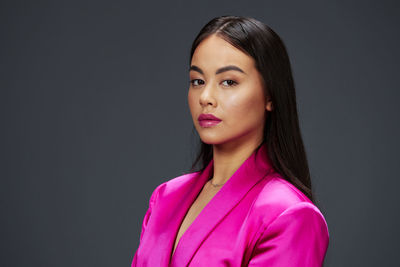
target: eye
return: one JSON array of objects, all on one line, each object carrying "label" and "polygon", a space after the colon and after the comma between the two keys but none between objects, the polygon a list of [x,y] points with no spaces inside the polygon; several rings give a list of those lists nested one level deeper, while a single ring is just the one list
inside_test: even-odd
[{"label": "eye", "polygon": [[199,86],[201,84],[205,84],[203,83],[205,82],[200,79],[194,79],[190,81],[190,84],[194,86]]},{"label": "eye", "polygon": [[223,84],[229,87],[234,86],[238,83],[236,81],[230,80],[225,80],[222,82],[226,84]]}]

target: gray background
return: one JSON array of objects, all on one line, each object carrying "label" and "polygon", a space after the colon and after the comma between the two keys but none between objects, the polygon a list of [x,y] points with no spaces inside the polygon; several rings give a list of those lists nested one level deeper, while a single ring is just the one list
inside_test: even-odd
[{"label": "gray background", "polygon": [[330,231],[330,244],[325,262],[325,266],[398,266],[399,218],[398,176],[399,150],[399,86],[399,3],[394,1],[183,1],[2,1],[0,8],[1,33],[0,88],[1,130],[0,241],[1,249],[0,266],[129,266],[138,244],[142,221],[150,195],[157,185],[188,170],[196,147],[196,138],[187,103],[189,49],[192,41],[202,26],[213,17],[227,14],[252,16],[271,26],[284,40],[291,59],[296,85],[301,126],[311,168],[318,205],[325,215]]}]

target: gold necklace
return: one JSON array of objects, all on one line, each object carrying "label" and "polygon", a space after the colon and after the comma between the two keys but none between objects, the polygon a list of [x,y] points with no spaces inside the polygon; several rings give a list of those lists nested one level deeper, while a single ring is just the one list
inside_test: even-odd
[{"label": "gold necklace", "polygon": [[226,182],[222,184],[214,184],[213,185],[212,180],[213,179],[209,180],[212,186],[216,188],[217,187],[224,185]]}]

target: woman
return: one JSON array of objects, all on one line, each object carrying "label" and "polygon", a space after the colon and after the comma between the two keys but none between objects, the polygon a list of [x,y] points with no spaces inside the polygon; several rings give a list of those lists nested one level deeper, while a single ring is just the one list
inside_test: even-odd
[{"label": "woman", "polygon": [[298,266],[322,266],[329,241],[329,234],[325,219],[313,202],[309,170],[298,121],[295,91],[289,59],[283,43],[277,34],[266,25],[252,18],[229,16],[216,17],[205,25],[193,42],[190,57],[190,85],[188,93],[188,102],[194,125],[201,139],[201,150],[191,169],[198,163],[202,164],[199,171],[187,173],[163,183],[156,188],[150,198],[148,210],[144,217],[139,246],[133,258],[132,266]]}]

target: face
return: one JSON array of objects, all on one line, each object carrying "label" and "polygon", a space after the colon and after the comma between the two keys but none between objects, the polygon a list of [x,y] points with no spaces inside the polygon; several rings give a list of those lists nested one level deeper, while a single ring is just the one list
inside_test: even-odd
[{"label": "face", "polygon": [[[194,52],[189,73],[190,77],[190,85],[188,93],[188,102],[194,125],[203,143],[218,145],[216,144],[257,142],[258,145],[263,139],[263,132],[266,115],[266,110],[271,111],[272,105],[271,101],[266,101],[263,86],[262,77],[256,68],[254,59],[230,44],[217,35],[213,34],[201,42]],[[220,119],[218,123],[206,120],[198,122],[200,114],[211,114]]]}]

